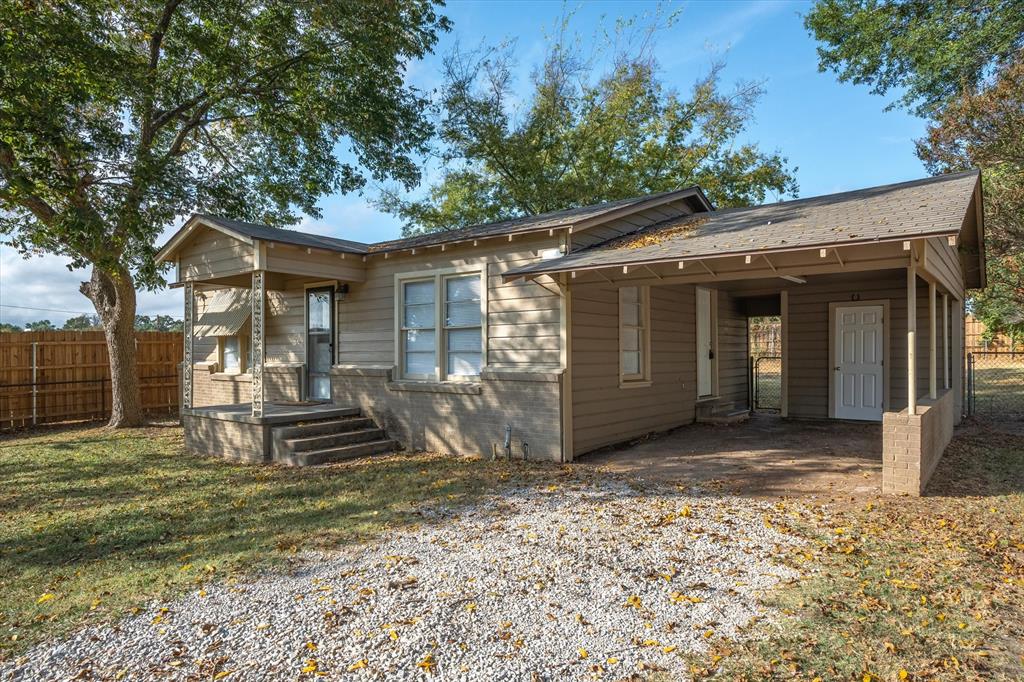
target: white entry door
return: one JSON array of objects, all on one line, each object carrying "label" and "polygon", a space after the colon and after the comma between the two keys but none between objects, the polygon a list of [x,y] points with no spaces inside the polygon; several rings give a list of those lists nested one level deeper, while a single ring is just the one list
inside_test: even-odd
[{"label": "white entry door", "polygon": [[711,291],[703,288],[696,288],[696,344],[698,387],[698,397],[711,396],[713,391],[713,344]]},{"label": "white entry door", "polygon": [[834,396],[835,418],[844,419],[881,421],[883,405],[883,376],[884,323],[882,306],[867,305],[859,306],[837,307],[835,311],[835,337]]}]

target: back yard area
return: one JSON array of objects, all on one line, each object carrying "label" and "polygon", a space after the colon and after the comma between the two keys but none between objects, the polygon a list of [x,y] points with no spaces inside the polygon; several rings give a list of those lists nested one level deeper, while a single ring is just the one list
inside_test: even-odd
[{"label": "back yard area", "polygon": [[512,679],[853,679],[1020,679],[1024,667],[1024,427],[969,424],[958,432],[925,498],[880,498],[869,492],[835,491],[825,496],[749,497],[722,486],[641,477],[599,465],[570,467],[399,454],[304,470],[240,465],[186,455],[176,425],[117,433],[88,428],[57,429],[0,440],[0,678],[255,679],[329,678],[432,675],[439,679],[506,672]]}]

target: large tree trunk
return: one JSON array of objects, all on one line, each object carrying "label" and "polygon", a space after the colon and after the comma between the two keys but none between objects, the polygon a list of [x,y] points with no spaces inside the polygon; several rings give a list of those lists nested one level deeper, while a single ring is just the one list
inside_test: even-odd
[{"label": "large tree trunk", "polygon": [[91,280],[82,284],[79,290],[93,302],[104,329],[110,364],[112,395],[111,416],[107,427],[118,428],[137,426],[143,423],[143,418],[137,369],[135,337],[136,295],[132,275],[126,270],[108,272],[93,266]]}]

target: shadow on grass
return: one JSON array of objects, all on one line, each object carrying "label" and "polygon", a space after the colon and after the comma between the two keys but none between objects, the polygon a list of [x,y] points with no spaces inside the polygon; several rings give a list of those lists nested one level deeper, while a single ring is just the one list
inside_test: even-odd
[{"label": "shadow on grass", "polygon": [[981,419],[968,419],[958,430],[935,470],[926,491],[927,497],[979,497],[1012,495],[1024,493],[1024,422],[994,422]]}]

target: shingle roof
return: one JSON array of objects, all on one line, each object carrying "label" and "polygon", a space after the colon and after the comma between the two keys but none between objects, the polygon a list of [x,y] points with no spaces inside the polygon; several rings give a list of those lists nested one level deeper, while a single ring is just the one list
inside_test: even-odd
[{"label": "shingle roof", "polygon": [[314,248],[358,254],[363,254],[367,253],[368,244],[347,240],[295,231],[288,229],[274,228],[263,224],[249,223],[207,214],[195,214],[194,218],[198,218],[207,223],[214,224],[247,237]]},{"label": "shingle roof", "polygon": [[979,175],[976,170],[924,179],[754,207],[729,209],[666,220],[631,234],[551,260],[543,261],[509,271],[506,277],[540,273],[688,259],[726,254],[740,254],[770,250],[784,250],[898,239],[906,237],[958,233],[962,227]]},{"label": "shingle roof", "polygon": [[422,247],[445,243],[542,230],[566,226],[597,218],[616,210],[635,207],[677,194],[680,200],[694,195],[703,203],[710,206],[699,187],[693,186],[687,188],[545,213],[451,230],[442,231],[371,244],[369,248],[370,253]]}]

